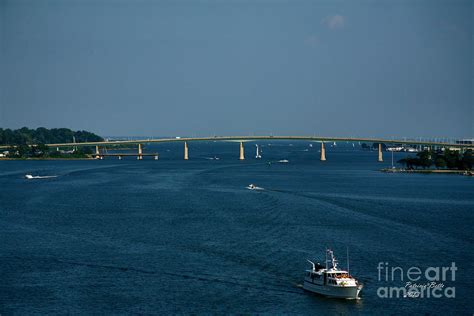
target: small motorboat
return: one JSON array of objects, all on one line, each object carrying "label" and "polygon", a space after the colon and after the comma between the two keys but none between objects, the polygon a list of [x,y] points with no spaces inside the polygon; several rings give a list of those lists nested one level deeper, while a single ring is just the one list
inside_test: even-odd
[{"label": "small motorboat", "polygon": [[249,184],[246,188],[250,190],[264,190],[264,188],[260,187],[257,186],[253,184]]},{"label": "small motorboat", "polygon": [[289,163],[289,160],[285,159],[281,159],[283,160],[280,160],[277,162],[282,163]]},{"label": "small motorboat", "polygon": [[56,175],[52,176],[34,176],[30,174],[26,174],[25,177],[25,179],[43,179],[54,178],[58,177]]}]

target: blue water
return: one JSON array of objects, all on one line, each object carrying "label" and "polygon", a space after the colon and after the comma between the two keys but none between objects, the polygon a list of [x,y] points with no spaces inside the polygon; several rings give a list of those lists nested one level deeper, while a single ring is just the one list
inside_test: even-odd
[{"label": "blue water", "polygon": [[[327,162],[320,162],[317,144],[312,149],[305,142],[262,144],[264,159],[254,160],[254,144],[246,143],[246,161],[238,161],[238,143],[190,143],[190,161],[182,161],[182,144],[165,144],[147,147],[145,151],[160,151],[159,162],[148,158],[142,161],[130,158],[121,161],[111,158],[99,161],[0,161],[0,314],[61,313],[143,313],[164,314],[189,313],[348,314],[472,314],[474,307],[472,300],[474,199],[474,178],[453,175],[385,174],[376,170],[391,163],[376,163],[377,153],[354,150],[349,146],[327,147]],[[381,298],[376,294],[379,287],[405,285],[401,280],[390,282],[379,281],[377,266],[380,261],[407,269],[413,266],[422,268],[450,266],[453,261],[458,268],[455,281],[448,280],[444,286],[455,287],[455,298]],[[322,260],[326,246],[332,248],[345,268],[346,246],[350,251],[350,270],[364,285],[360,300],[349,301],[325,298],[304,292],[301,287],[306,259]],[[23,180],[25,173],[59,176],[53,179]],[[244,189],[250,182],[267,189],[259,192]],[[290,164],[266,163],[287,158]],[[220,160],[205,159],[218,155]],[[396,161],[404,154],[395,154]]]}]

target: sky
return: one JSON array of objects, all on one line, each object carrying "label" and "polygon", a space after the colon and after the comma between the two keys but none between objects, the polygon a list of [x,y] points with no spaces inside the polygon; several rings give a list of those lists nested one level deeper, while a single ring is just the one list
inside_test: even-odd
[{"label": "sky", "polygon": [[65,127],[92,131],[104,136],[136,136],[294,135],[405,137],[474,137],[473,59],[474,53],[474,1],[450,0],[305,1],[293,0],[163,1],[119,0],[41,0],[0,0],[0,128]]}]

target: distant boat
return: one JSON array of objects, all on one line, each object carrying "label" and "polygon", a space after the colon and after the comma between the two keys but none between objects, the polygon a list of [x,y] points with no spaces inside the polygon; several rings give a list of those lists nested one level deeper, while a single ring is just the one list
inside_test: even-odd
[{"label": "distant boat", "polygon": [[256,146],[256,157],[254,158],[259,159],[263,158],[262,157],[259,151],[259,147],[257,143]]},{"label": "distant boat", "polygon": [[400,152],[403,151],[404,147],[400,146],[395,146],[393,147],[388,147],[387,146],[386,151],[396,152]]},{"label": "distant boat", "polygon": [[246,188],[250,190],[264,190],[264,188],[260,187],[257,186],[253,184],[249,184]]},{"label": "distant boat", "polygon": [[313,143],[312,145],[310,142],[309,147],[313,147]]},{"label": "distant boat", "polygon": [[289,163],[289,160],[283,159],[281,160],[277,161],[280,163]]},{"label": "distant boat", "polygon": [[41,179],[54,178],[58,177],[56,175],[52,176],[34,176],[30,174],[26,174],[25,177],[27,179]]}]

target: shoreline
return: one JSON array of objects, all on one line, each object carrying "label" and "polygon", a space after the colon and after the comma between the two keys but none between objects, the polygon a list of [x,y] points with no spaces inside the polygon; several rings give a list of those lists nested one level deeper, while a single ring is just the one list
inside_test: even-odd
[{"label": "shoreline", "polygon": [[84,158],[0,158],[0,161],[43,161],[62,160],[96,160],[96,159],[91,157],[88,157]]},{"label": "shoreline", "polygon": [[398,169],[384,168],[379,170],[382,172],[389,173],[411,173],[432,174],[448,174],[473,175],[474,171],[468,170],[445,169],[409,169],[411,170],[405,169]]}]

